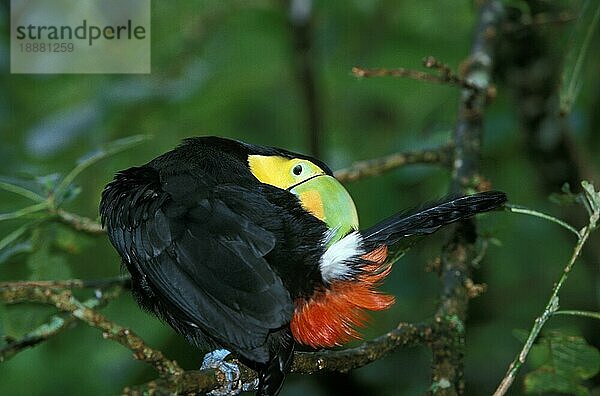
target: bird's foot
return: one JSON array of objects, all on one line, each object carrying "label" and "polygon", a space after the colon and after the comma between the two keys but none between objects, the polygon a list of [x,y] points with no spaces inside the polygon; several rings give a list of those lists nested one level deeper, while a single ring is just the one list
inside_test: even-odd
[{"label": "bird's foot", "polygon": [[243,391],[255,390],[258,384],[258,379],[249,383],[242,383],[241,374],[238,364],[226,361],[226,359],[231,353],[225,349],[218,349],[205,355],[200,369],[206,369],[210,368],[218,370],[224,374],[225,378],[224,385],[220,388],[213,390],[206,395],[211,396],[234,396],[239,394]]}]

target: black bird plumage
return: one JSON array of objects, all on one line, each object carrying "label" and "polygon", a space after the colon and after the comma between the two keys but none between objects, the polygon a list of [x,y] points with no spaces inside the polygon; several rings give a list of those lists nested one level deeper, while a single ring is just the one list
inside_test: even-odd
[{"label": "black bird plumage", "polygon": [[372,248],[382,244],[392,246],[403,238],[424,235],[433,233],[445,225],[461,220],[474,214],[490,211],[502,205],[506,200],[506,194],[495,191],[488,191],[466,196],[447,197],[443,200],[423,206],[418,209],[396,214],[361,232],[365,241],[365,247]]},{"label": "black bird plumage", "polygon": [[[294,301],[299,298],[310,298],[314,291],[327,286],[322,279],[318,264],[326,249],[322,241],[328,230],[327,225],[304,209],[296,196],[288,191],[259,182],[249,169],[248,156],[252,154],[308,159],[332,176],[331,170],[321,161],[281,149],[257,146],[218,137],[188,138],[178,147],[141,166],[119,172],[103,191],[100,207],[101,217],[110,239],[131,275],[133,295],[141,306],[161,318],[194,345],[204,349],[224,347],[232,351],[245,363],[258,370],[260,374],[259,395],[277,395],[291,363],[295,343],[289,325],[294,312]],[[507,199],[503,193],[489,192],[476,195],[456,198],[415,213],[394,216],[362,232],[365,249],[392,244],[407,236],[430,233],[444,225],[499,206]]]}]

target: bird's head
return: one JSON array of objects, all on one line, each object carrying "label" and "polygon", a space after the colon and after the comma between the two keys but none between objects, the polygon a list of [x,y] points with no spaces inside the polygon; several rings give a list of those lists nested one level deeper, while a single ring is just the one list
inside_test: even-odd
[{"label": "bird's head", "polygon": [[[216,136],[205,136],[185,139],[179,149],[179,153],[185,153],[185,161],[204,161],[204,167],[208,166],[206,161],[212,161],[213,177],[227,177],[236,173],[235,166],[248,168],[255,178],[262,182],[290,192],[296,196],[305,210],[325,223],[330,231],[326,241],[327,246],[334,243],[350,232],[358,229],[358,217],[354,203],[348,192],[334,176],[330,168],[324,163],[316,158],[278,148],[255,145]],[[216,157],[215,152],[227,155]]]},{"label": "bird's head", "polygon": [[356,208],[352,199],[347,191],[324,163],[315,159],[286,151],[281,151],[271,155],[249,154],[248,163],[253,174],[259,181],[288,191],[297,196],[304,208],[314,216],[326,223],[331,232],[327,242],[329,244],[338,240],[349,232],[358,229],[358,218]]}]

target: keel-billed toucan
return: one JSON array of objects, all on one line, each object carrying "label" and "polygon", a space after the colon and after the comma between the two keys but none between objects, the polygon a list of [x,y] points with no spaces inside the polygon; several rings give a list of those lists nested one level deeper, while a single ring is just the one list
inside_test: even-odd
[{"label": "keel-billed toucan", "polygon": [[407,237],[432,233],[444,225],[501,206],[507,198],[500,192],[487,192],[450,199],[417,211],[395,215],[365,230],[359,230],[356,209],[350,196],[323,162],[307,156],[276,148],[258,146],[218,137],[197,137],[185,140],[181,145],[144,165],[119,172],[103,191],[100,207],[101,217],[110,239],[131,275],[133,293],[141,306],[160,317],[193,344],[203,348],[225,347],[259,372],[259,395],[277,395],[291,364],[295,343],[321,349],[340,345],[358,336],[356,327],[365,324],[365,312],[385,309],[393,303],[394,298],[375,289],[390,271],[386,262],[388,247]]}]

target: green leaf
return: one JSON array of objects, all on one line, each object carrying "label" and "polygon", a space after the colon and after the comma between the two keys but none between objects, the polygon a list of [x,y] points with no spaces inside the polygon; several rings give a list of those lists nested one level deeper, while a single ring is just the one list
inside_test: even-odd
[{"label": "green leaf", "polygon": [[525,376],[524,384],[526,393],[534,393],[557,392],[579,395],[590,395],[589,391],[582,385],[583,381],[596,375],[600,370],[600,352],[595,348],[587,343],[582,337],[568,335],[555,331],[539,339],[538,344],[533,347],[530,356],[530,362],[537,368]]},{"label": "green leaf", "polygon": [[525,378],[525,387],[526,393],[535,393],[558,392],[582,396],[590,395],[589,390],[583,386],[577,383],[572,383],[568,378],[557,376],[552,368],[544,367],[528,374]]},{"label": "green leaf", "polygon": [[593,213],[600,213],[600,191],[596,191],[593,183],[583,180],[581,184],[584,190],[584,194],[592,212]]}]

